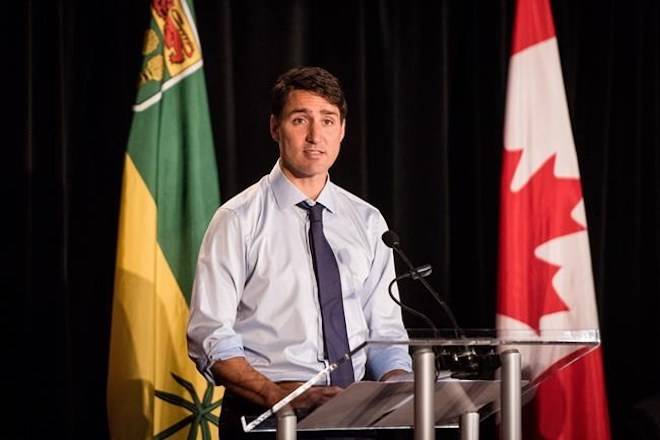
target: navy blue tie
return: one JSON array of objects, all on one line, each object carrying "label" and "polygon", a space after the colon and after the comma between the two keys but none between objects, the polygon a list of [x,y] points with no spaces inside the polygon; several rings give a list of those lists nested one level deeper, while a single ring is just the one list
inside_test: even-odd
[{"label": "navy blue tie", "polygon": [[[318,287],[319,300],[321,309],[324,340],[326,357],[331,362],[335,362],[350,351],[348,341],[342,296],[341,283],[338,266],[333,252],[324,234],[322,218],[324,206],[319,203],[311,206],[303,201],[297,205],[309,211],[310,222],[309,237],[314,269]],[[347,360],[331,373],[331,384],[342,387],[346,387],[354,382],[354,374],[351,360]]]}]

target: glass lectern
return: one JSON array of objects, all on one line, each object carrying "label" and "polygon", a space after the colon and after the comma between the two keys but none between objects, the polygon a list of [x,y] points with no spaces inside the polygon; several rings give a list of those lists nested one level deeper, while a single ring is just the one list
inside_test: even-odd
[{"label": "glass lectern", "polygon": [[[544,330],[539,333],[528,330],[482,330],[450,329],[446,330],[408,330],[409,337],[404,340],[368,340],[345,355],[339,362],[330,365],[257,418],[243,421],[244,431],[252,432],[277,431],[278,439],[295,440],[297,431],[322,431],[367,430],[395,428],[414,429],[415,440],[435,439],[435,428],[459,427],[462,439],[478,440],[480,421],[499,412],[501,418],[500,427],[503,439],[521,440],[521,406],[532,397],[537,386],[557,371],[568,366],[597,347],[600,343],[599,330]],[[290,408],[289,403],[315,384],[324,382],[326,376],[339,364],[346,361],[358,351],[375,344],[408,345],[413,359],[413,374],[397,376],[386,382],[373,382],[365,381],[353,384],[337,396],[308,414],[298,417]]]}]

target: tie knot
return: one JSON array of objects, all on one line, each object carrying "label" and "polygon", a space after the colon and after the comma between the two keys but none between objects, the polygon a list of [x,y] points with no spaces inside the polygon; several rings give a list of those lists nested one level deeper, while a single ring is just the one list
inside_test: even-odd
[{"label": "tie knot", "polygon": [[317,203],[314,205],[310,205],[306,202],[301,202],[297,205],[300,207],[307,210],[309,212],[310,222],[322,222],[322,215],[324,207],[321,203]]}]

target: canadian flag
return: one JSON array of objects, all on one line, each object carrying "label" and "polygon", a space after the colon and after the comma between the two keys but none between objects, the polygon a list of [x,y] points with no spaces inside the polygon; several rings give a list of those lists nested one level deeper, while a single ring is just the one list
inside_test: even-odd
[{"label": "canadian flag", "polygon": [[[598,323],[586,220],[579,170],[565,94],[555,30],[548,0],[517,0],[508,82],[502,171],[497,323],[499,329],[527,330],[540,334],[547,330],[569,330],[598,329]],[[587,440],[611,438],[600,347],[542,382],[534,399],[525,409],[524,438]],[[541,374],[571,352],[565,349],[553,358],[535,359],[534,374]]]}]

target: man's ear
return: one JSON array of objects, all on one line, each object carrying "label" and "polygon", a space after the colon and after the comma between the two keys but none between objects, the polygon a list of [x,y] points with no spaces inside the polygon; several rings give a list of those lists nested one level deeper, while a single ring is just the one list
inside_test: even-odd
[{"label": "man's ear", "polygon": [[279,143],[279,121],[277,117],[271,114],[270,117],[269,121],[270,131],[271,136],[274,141]]},{"label": "man's ear", "polygon": [[341,124],[341,135],[340,142],[343,141],[345,135],[346,123],[346,119],[344,119]]}]

